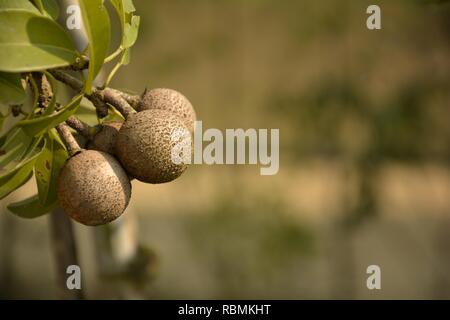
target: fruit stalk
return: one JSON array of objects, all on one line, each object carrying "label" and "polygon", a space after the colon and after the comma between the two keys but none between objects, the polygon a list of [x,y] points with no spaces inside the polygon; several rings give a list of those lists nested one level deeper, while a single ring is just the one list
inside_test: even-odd
[{"label": "fruit stalk", "polygon": [[136,112],[130,105],[117,90],[114,90],[109,88],[105,88],[105,89],[101,91],[101,97],[102,95],[104,101],[112,105],[126,118],[131,114]]},{"label": "fruit stalk", "polygon": [[[83,90],[84,86],[83,82],[67,73],[57,69],[53,69],[48,71],[55,79],[65,84],[77,92],[81,92]],[[108,115],[108,107],[104,101],[100,97],[98,90],[94,90],[92,94],[85,94],[85,97],[91,101],[95,107],[97,111],[98,116],[102,118]]]},{"label": "fruit stalk", "polygon": [[76,117],[75,116],[71,116],[66,120],[66,124],[76,131],[82,136],[88,138],[89,136],[89,125],[80,120]]},{"label": "fruit stalk", "polygon": [[68,150],[70,156],[72,156],[81,151],[81,148],[78,143],[73,136],[67,124],[63,123],[60,123],[56,128],[60,136]]}]

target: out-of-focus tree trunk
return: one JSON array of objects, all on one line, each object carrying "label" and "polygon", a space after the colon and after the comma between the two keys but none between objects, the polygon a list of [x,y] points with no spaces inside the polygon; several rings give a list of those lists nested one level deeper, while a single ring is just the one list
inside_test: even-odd
[{"label": "out-of-focus tree trunk", "polygon": [[57,272],[57,279],[60,298],[67,300],[76,300],[83,299],[83,295],[82,290],[75,289],[70,291],[66,283],[68,275],[66,272],[68,266],[73,265],[79,266],[72,222],[68,216],[64,212],[62,208],[56,208],[50,215],[50,226],[52,238],[52,244],[54,252]]}]

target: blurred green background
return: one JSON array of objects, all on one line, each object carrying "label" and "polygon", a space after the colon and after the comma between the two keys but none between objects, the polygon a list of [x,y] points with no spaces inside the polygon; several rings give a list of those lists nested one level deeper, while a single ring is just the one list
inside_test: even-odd
[{"label": "blurred green background", "polygon": [[[147,298],[151,299],[244,298],[306,299],[315,298],[425,298],[450,298],[450,58],[450,3],[445,1],[255,0],[138,0],[134,2],[141,19],[140,37],[132,52],[132,63],[120,71],[111,86],[141,92],[146,87],[169,87],[183,92],[193,104],[204,128],[280,128],[280,172],[274,176],[259,176],[259,166],[192,166],[180,179],[166,185],[147,185],[133,181],[133,197],[127,215],[136,215],[139,241],[156,252],[157,260],[150,278],[135,284],[125,280],[99,277],[92,228],[76,225],[84,288],[88,298]],[[31,221],[18,219],[3,209],[0,218],[0,298],[57,298],[47,216]],[[382,31],[369,31],[366,27],[366,7],[377,3],[382,9]],[[373,264],[381,266],[381,290],[368,290],[366,268]],[[19,192],[1,202],[2,209],[11,201],[24,196]]]}]

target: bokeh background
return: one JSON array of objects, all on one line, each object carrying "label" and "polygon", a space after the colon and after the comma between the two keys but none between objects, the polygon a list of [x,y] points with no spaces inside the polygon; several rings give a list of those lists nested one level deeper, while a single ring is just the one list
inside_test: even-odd
[{"label": "bokeh background", "polygon": [[[155,256],[148,268],[151,276],[137,279],[100,276],[94,229],[75,225],[83,280],[83,290],[88,298],[135,298],[164,299],[231,298],[320,299],[337,298],[361,299],[450,298],[450,42],[450,3],[445,1],[400,0],[396,1],[266,0],[138,0],[134,3],[141,18],[140,36],[132,52],[131,64],[121,69],[111,85],[140,93],[146,87],[170,87],[183,92],[193,103],[204,128],[280,128],[280,172],[274,176],[260,176],[258,165],[222,166],[194,165],[173,184],[147,185],[134,181],[132,202],[126,216],[134,216],[139,243]],[[22,198],[31,186],[1,202],[0,225],[0,298],[57,298],[56,278],[47,216],[32,221],[19,219],[6,211],[6,203]],[[382,31],[369,31],[366,27],[366,7],[377,3],[382,9]],[[381,290],[368,290],[366,268],[373,263],[381,268]]]}]

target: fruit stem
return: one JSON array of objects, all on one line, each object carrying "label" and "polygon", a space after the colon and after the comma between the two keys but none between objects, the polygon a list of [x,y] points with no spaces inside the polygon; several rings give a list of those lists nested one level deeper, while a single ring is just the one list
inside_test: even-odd
[{"label": "fruit stem", "polygon": [[131,114],[136,112],[130,105],[117,90],[112,89],[108,88],[105,88],[105,89],[101,91],[101,94],[105,102],[106,102],[112,105],[126,118]]},{"label": "fruit stem", "polygon": [[81,148],[78,143],[75,139],[70,131],[69,126],[65,123],[60,123],[60,124],[56,126],[57,131],[67,148],[70,156],[72,156],[81,151]]},{"label": "fruit stem", "polygon": [[[133,108],[130,105],[136,106],[140,100],[140,97],[127,94],[115,89],[107,88],[102,90],[98,89],[94,89],[92,94],[85,94],[85,97],[89,99],[94,105],[100,118],[104,118],[108,113],[108,107],[105,103],[109,103],[119,110],[125,118],[131,113],[135,112]],[[74,90],[79,92],[83,90],[84,86],[83,82],[67,73],[57,69],[48,70],[56,79],[70,87]]]},{"label": "fruit stem", "polygon": [[86,138],[89,138],[90,128],[90,126],[76,117],[77,116],[71,116],[66,120],[66,124],[76,131],[82,136]]},{"label": "fruit stem", "polygon": [[78,91],[82,91],[84,87],[84,86],[83,82],[67,73],[60,70],[54,69],[50,70],[48,70],[49,73],[59,81],[62,82],[72,88],[73,90]]},{"label": "fruit stem", "polygon": [[69,290],[66,283],[68,275],[66,272],[68,266],[73,265],[79,266],[78,263],[76,245],[74,237],[73,226],[71,220],[64,212],[62,208],[56,208],[49,216],[52,241],[57,270],[57,277],[61,298],[68,300],[83,300],[83,294],[81,290]]},{"label": "fruit stem", "polygon": [[113,89],[111,89],[117,91],[117,93],[121,95],[121,97],[127,101],[131,106],[132,108],[136,109],[136,108],[139,103],[141,99],[142,98],[138,95],[131,95],[124,92]]}]

